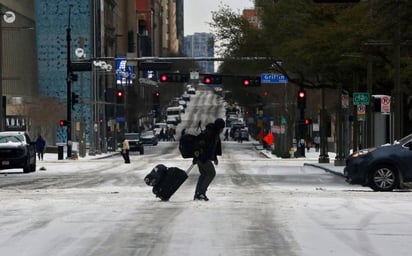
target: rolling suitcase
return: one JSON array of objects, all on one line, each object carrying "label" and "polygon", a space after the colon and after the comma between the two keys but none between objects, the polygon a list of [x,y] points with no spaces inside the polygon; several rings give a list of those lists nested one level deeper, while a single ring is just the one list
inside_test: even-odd
[{"label": "rolling suitcase", "polygon": [[163,171],[161,177],[153,187],[153,193],[163,201],[168,201],[170,198],[186,180],[188,177],[188,175],[194,166],[193,164],[185,171],[176,167],[168,167],[166,172],[163,168],[155,167],[149,175],[145,177],[145,182],[149,185],[147,181],[147,177],[152,174],[153,170],[158,169]]}]

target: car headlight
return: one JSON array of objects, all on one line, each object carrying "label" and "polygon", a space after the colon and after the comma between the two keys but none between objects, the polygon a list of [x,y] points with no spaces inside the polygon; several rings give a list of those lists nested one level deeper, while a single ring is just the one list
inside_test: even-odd
[{"label": "car headlight", "polygon": [[367,149],[363,149],[356,152],[352,154],[353,159],[354,158],[358,158],[357,157],[365,155],[376,150],[376,148],[369,148]]}]

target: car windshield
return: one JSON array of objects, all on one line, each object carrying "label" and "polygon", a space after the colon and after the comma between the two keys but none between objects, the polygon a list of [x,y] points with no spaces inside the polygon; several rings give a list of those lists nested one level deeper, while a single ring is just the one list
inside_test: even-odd
[{"label": "car windshield", "polygon": [[0,143],[18,142],[23,142],[24,140],[24,136],[22,135],[0,135]]},{"label": "car windshield", "polygon": [[126,139],[131,140],[138,140],[140,138],[140,134],[136,133],[137,134],[126,134],[125,137]]},{"label": "car windshield", "polygon": [[144,132],[143,131],[142,136],[148,137],[149,136],[153,136],[153,134],[154,136],[153,131],[146,131],[148,132]]}]

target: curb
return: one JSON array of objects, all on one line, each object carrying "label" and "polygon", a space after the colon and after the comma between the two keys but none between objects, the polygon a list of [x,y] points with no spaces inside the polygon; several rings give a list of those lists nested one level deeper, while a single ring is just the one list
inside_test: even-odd
[{"label": "curb", "polygon": [[324,166],[318,164],[304,163],[304,166],[310,166],[322,169],[327,172],[340,176],[344,178],[346,178],[346,176],[340,172],[335,171],[328,168]]}]

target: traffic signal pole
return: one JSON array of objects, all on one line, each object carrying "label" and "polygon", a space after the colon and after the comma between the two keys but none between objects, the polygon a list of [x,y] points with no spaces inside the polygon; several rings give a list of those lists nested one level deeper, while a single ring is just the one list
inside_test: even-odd
[{"label": "traffic signal pole", "polygon": [[71,38],[70,17],[71,9],[69,6],[68,25],[68,26],[66,30],[67,52],[67,75],[66,79],[67,85],[67,131],[67,158],[70,159],[72,155],[72,149],[71,132],[71,128],[72,124],[71,119],[71,112],[72,108],[71,103],[71,95],[72,97],[71,88],[71,84],[72,80],[71,75],[72,70],[71,69]]},{"label": "traffic signal pole", "polygon": [[320,154],[318,159],[318,163],[328,163],[330,162],[328,152],[327,140],[326,131],[326,119],[325,98],[325,89],[323,86],[321,89],[321,94],[322,108],[320,112],[320,125],[321,125],[320,129],[321,133],[320,140]]}]

